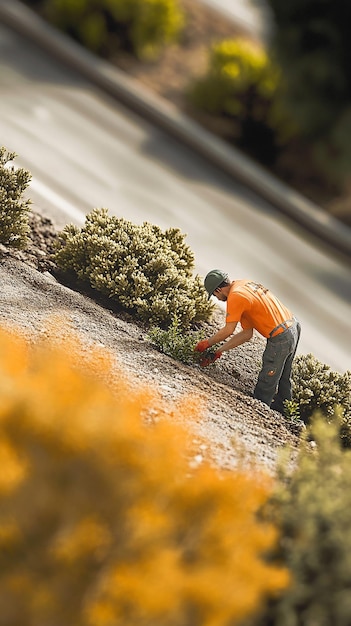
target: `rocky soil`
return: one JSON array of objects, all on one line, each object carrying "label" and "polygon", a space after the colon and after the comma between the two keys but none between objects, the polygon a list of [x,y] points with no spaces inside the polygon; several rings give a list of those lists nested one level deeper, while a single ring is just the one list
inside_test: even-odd
[{"label": "rocky soil", "polygon": [[[239,466],[260,466],[273,475],[281,451],[288,444],[292,463],[295,456],[299,439],[299,427],[251,397],[264,345],[259,335],[250,342],[225,355],[210,368],[202,369],[197,365],[187,366],[160,352],[151,344],[145,327],[136,323],[133,318],[100,299],[96,293],[84,290],[77,284],[68,284],[63,281],[50,257],[56,233],[50,220],[32,212],[30,220],[30,243],[25,251],[18,252],[0,245],[0,279],[2,287],[1,308],[1,323],[11,330],[18,329],[33,344],[42,336],[53,334],[63,342],[68,328],[79,335],[83,351],[89,352],[92,346],[99,346],[109,351],[116,368],[123,367],[133,385],[149,384],[157,388],[169,419],[177,419],[176,403],[187,396],[199,406],[198,420],[186,424],[193,442],[198,446],[197,463],[206,458],[220,467],[229,469]],[[218,309],[208,327],[209,334],[224,323],[223,312]]]}]

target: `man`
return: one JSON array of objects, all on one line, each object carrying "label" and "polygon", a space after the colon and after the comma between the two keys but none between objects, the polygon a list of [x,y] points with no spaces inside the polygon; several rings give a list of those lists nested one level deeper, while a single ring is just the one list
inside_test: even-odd
[{"label": "man", "polygon": [[[251,339],[254,328],[267,339],[266,347],[263,354],[262,366],[254,392],[254,397],[262,401],[272,408],[284,414],[284,400],[291,400],[291,370],[301,331],[300,325],[289,309],[282,304],[271,292],[262,285],[248,280],[240,280],[230,281],[227,274],[220,270],[216,269],[210,271],[205,278],[204,284],[209,298],[213,295],[219,300],[227,303],[226,320],[225,326],[212,336],[197,343],[194,351],[204,352],[213,345],[224,342],[211,358],[205,356],[200,364],[205,367],[222,356],[222,353],[238,346]],[[233,334],[239,322],[243,330]]]}]

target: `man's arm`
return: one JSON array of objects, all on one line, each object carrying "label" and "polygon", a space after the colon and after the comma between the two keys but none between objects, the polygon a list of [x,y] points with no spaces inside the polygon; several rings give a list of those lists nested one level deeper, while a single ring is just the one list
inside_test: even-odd
[{"label": "man's arm", "polygon": [[208,347],[210,347],[218,343],[220,343],[224,341],[233,334],[237,325],[237,322],[229,322],[215,334],[212,336],[208,338]]},{"label": "man's arm", "polygon": [[[216,354],[221,353],[230,349],[238,346],[245,342],[250,340],[253,334],[253,329],[246,329],[239,332],[232,337],[238,322],[229,322],[215,334],[207,339],[200,341],[195,347],[195,351],[203,352],[210,347],[218,343],[225,342],[222,346],[219,347]],[[227,341],[225,341],[228,337],[232,338]]]},{"label": "man's arm", "polygon": [[[209,347],[213,345],[224,341],[226,342],[217,350],[221,352],[229,350],[238,346],[248,341],[252,338],[253,332],[252,328],[248,329],[244,329],[237,333],[232,337],[237,325],[237,322],[229,322],[221,329],[214,335],[208,339]],[[231,337],[228,341],[225,341],[229,337]]]},{"label": "man's arm", "polygon": [[237,325],[237,321],[233,323],[228,323],[214,335],[209,338],[198,343],[195,347],[195,351],[201,352],[205,352],[205,350],[217,343],[224,342],[218,349],[215,354],[208,357],[204,356],[200,363],[201,367],[205,367],[216,361],[221,356],[223,352],[236,347],[250,340],[253,334],[253,329],[244,329],[233,336],[228,341],[224,341],[233,334]]},{"label": "man's arm", "polygon": [[[235,334],[232,338],[227,341],[221,346],[219,347],[218,352],[223,352],[229,350],[238,346],[248,341],[252,338],[253,333],[253,329],[251,328],[249,329],[245,329]],[[235,325],[236,328],[236,322]]]}]

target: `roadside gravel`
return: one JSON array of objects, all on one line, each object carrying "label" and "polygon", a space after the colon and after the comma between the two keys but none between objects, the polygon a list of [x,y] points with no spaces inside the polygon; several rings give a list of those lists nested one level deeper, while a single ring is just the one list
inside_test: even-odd
[{"label": "roadside gravel", "polygon": [[[146,328],[136,323],[133,318],[103,302],[94,292],[84,292],[79,286],[63,284],[49,256],[56,236],[54,227],[50,220],[32,212],[30,244],[23,253],[0,246],[0,279],[2,287],[1,308],[2,324],[11,330],[17,329],[32,343],[54,331],[55,338],[64,342],[67,328],[78,334],[83,351],[90,352],[92,345],[108,350],[116,367],[124,369],[132,385],[149,384],[157,389],[165,407],[165,414],[177,421],[176,403],[187,397],[199,407],[196,423],[189,421],[186,425],[199,448],[198,461],[207,458],[221,468],[231,469],[238,466],[259,466],[274,475],[280,453],[285,446],[289,446],[291,462],[295,459],[299,438],[299,428],[251,396],[259,368],[264,342],[258,335],[250,342],[228,353],[212,367],[203,370],[197,365],[187,366],[159,352],[149,341]],[[223,312],[217,309],[209,327],[209,333],[223,324]]]}]

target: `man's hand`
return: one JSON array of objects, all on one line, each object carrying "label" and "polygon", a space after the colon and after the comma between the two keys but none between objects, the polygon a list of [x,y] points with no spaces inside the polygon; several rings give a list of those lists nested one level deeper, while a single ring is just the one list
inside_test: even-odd
[{"label": "man's hand", "polygon": [[204,355],[200,360],[200,366],[202,367],[206,367],[213,363],[219,358],[222,356],[222,352],[218,351],[211,355]]},{"label": "man's hand", "polygon": [[196,344],[194,348],[194,351],[202,353],[210,347],[208,339],[204,339]]}]

